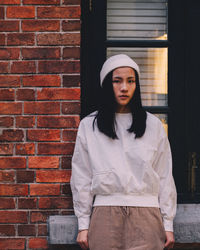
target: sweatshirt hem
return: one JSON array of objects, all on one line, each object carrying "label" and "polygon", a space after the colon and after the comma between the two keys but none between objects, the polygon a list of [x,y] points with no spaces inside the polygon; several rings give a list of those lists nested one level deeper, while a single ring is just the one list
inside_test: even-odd
[{"label": "sweatshirt hem", "polygon": [[93,205],[94,206],[129,206],[148,207],[159,207],[158,198],[159,197],[150,195],[149,196],[145,195],[140,196],[138,195],[134,195],[118,194],[114,193],[116,194],[106,195],[96,195]]}]

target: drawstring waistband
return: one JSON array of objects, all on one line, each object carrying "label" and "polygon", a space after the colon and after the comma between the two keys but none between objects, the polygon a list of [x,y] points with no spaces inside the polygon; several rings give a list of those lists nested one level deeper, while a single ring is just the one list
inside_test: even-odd
[{"label": "drawstring waistband", "polygon": [[122,206],[122,208],[125,212],[128,217],[130,213],[130,210],[129,206]]}]

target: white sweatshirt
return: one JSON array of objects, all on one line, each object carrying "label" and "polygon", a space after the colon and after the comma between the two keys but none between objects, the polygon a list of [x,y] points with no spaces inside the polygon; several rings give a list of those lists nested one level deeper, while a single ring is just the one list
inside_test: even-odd
[{"label": "white sweatshirt", "polygon": [[146,131],[142,137],[135,139],[135,134],[127,131],[132,122],[132,117],[131,113],[116,113],[116,132],[119,139],[112,139],[100,132],[95,124],[95,131],[92,126],[94,118],[94,113],[93,113],[81,120],[78,130],[77,137],[72,162],[72,174],[70,182],[73,196],[74,209],[75,213],[78,218],[79,230],[85,229],[89,229],[90,217],[93,206],[126,206],[149,207],[160,207],[164,225],[166,231],[173,231],[173,221],[176,211],[176,190],[172,174],[172,160],[169,142],[161,121],[155,116],[147,112]]}]

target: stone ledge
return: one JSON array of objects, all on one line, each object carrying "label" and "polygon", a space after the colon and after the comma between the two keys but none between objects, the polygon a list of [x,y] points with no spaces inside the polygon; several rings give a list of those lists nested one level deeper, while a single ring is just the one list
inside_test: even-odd
[{"label": "stone ledge", "polygon": [[[176,216],[174,222],[174,229],[175,239],[177,243],[199,243],[199,244],[190,244],[194,246],[194,249],[200,249],[200,209],[200,204],[178,204]],[[62,216],[54,215],[56,216],[50,216],[48,222],[49,240],[49,244],[70,244],[68,245],[76,244],[76,238],[78,230],[77,220],[76,216],[72,215]],[[189,244],[187,249],[192,249],[189,248]],[[179,249],[184,249],[182,248],[176,248]],[[182,244],[185,245],[187,244]]]}]

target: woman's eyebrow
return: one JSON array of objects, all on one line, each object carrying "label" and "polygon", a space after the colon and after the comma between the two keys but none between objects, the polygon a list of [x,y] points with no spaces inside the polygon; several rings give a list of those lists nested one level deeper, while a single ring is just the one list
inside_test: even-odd
[{"label": "woman's eyebrow", "polygon": [[[123,78],[119,76],[115,76],[112,78],[117,78],[121,79]],[[131,76],[127,77],[128,79],[131,78],[136,78],[134,76]]]}]

